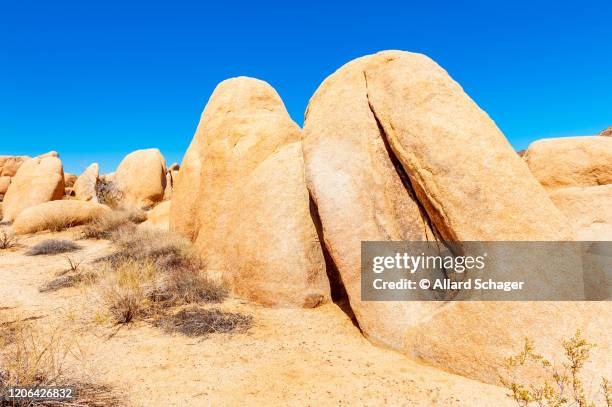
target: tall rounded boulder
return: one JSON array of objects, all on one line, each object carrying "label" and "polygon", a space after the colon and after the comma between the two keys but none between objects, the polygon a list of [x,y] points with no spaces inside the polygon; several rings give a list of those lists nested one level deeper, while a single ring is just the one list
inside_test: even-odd
[{"label": "tall rounded boulder", "polygon": [[55,155],[47,155],[39,157],[32,158],[25,161],[19,168],[16,174],[12,179],[4,198],[3,213],[3,220],[11,222],[25,209],[46,202],[62,198],[64,194],[64,180],[63,167],[60,159]]},{"label": "tall rounded boulder", "polygon": [[124,206],[131,206],[146,209],[155,205],[155,203],[162,201],[166,184],[166,166],[164,158],[158,149],[147,149],[134,151],[126,156],[119,165],[114,175],[114,181],[118,190],[121,192],[121,201]]},{"label": "tall rounded boulder", "polygon": [[170,213],[170,228],[193,240],[211,272],[224,280],[236,295],[268,305],[313,307],[330,299],[329,284],[322,250],[310,211],[309,196],[305,183],[300,129],[289,117],[279,96],[267,83],[255,79],[242,77],[227,80],[218,85],[204,110],[198,129],[181,165],[180,176],[174,190]]}]

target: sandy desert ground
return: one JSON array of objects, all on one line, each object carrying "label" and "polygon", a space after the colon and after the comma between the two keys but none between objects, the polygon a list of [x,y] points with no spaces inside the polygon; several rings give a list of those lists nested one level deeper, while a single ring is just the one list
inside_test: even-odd
[{"label": "sandy desert ground", "polygon": [[[480,383],[419,364],[395,352],[374,346],[365,339],[351,320],[335,303],[312,309],[287,309],[269,308],[234,299],[212,306],[253,316],[253,325],[246,333],[230,334],[213,334],[208,337],[195,339],[177,334],[168,334],[144,322],[139,322],[118,328],[102,321],[96,322],[96,293],[88,286],[73,287],[42,294],[38,288],[66,266],[66,257],[62,255],[24,256],[24,252],[34,244],[48,238],[73,238],[74,231],[57,233],[44,233],[21,238],[19,247],[2,252],[0,263],[0,312],[25,317],[38,317],[36,323],[47,327],[58,326],[70,337],[76,338],[83,355],[78,367],[99,382],[109,385],[125,396],[126,401],[132,405],[182,406],[189,405],[329,405],[492,406],[513,405],[505,395],[505,389]],[[80,240],[83,249],[69,255],[72,259],[86,263],[112,251],[109,241]]]}]

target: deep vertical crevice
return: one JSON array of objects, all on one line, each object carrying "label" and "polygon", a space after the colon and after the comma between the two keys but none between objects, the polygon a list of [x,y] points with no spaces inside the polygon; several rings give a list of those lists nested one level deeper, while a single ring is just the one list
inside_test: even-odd
[{"label": "deep vertical crevice", "polygon": [[366,90],[366,98],[368,102],[368,106],[373,116],[376,123],[387,154],[393,166],[405,189],[413,201],[416,203],[424,223],[424,236],[428,235],[427,231],[429,230],[433,233],[434,237],[437,241],[442,241],[441,235],[431,220],[423,204],[418,198],[411,180],[408,174],[401,163],[399,159],[391,147],[386,133],[370,101],[367,91],[367,78],[364,71],[364,78]]},{"label": "deep vertical crevice", "polygon": [[326,267],[326,271],[330,285],[330,288],[332,300],[351,320],[355,326],[359,328],[358,322],[350,305],[348,294],[347,292],[339,271],[329,251],[326,246],[324,238],[322,223],[318,212],[318,208],[314,199],[310,195],[309,202],[310,214],[316,229],[318,238],[324,257]]}]

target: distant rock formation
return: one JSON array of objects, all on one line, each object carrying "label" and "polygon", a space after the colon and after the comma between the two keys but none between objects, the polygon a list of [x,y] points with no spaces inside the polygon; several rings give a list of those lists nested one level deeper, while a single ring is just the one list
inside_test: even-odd
[{"label": "distant rock formation", "polygon": [[21,164],[15,175],[11,180],[9,187],[4,197],[3,212],[3,220],[11,222],[25,209],[46,202],[53,200],[61,199],[64,194],[64,176],[62,162],[54,151],[34,158],[28,159]]},{"label": "distant rock formation", "polygon": [[131,206],[146,209],[151,207],[163,200],[166,183],[166,166],[164,158],[158,149],[148,149],[144,150],[137,150],[127,155],[120,163],[114,175],[114,181],[117,187],[122,194],[122,204],[126,206]]},{"label": "distant rock formation", "polygon": [[602,131],[597,135],[601,136],[612,137],[612,126],[611,126],[606,129]]}]

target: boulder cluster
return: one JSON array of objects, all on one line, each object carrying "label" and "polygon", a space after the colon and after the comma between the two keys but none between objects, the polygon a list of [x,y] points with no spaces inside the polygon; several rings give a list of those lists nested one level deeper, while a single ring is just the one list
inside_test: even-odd
[{"label": "boulder cluster", "polygon": [[[27,157],[0,156],[0,173],[7,174],[1,178],[6,185],[6,192],[0,195],[1,221],[12,223],[14,231],[19,234],[31,233],[51,229],[58,225],[78,225],[90,222],[109,210],[109,207],[148,210],[171,196],[174,179],[178,178],[178,164],[173,164],[170,169],[166,169],[165,159],[157,149],[133,151],[124,158],[114,173],[101,175],[97,163],[90,164],[80,176],[64,173],[60,156],[54,151],[33,158]],[[165,220],[160,220],[158,214],[150,224],[157,227],[168,227],[168,216],[166,212]],[[163,213],[158,208],[157,213]]]},{"label": "boulder cluster", "polygon": [[[324,80],[308,104],[303,129],[291,120],[279,95],[268,83],[244,76],[220,82],[209,99],[182,164],[168,167],[158,149],[140,150],[127,155],[113,174],[100,175],[98,165],[93,163],[69,187],[58,156],[52,154],[34,158],[0,157],[0,185],[9,184],[4,199],[4,221],[13,221],[20,234],[39,229],[45,218],[63,211],[82,224],[109,204],[149,210],[147,225],[169,229],[194,242],[212,276],[224,281],[236,296],[272,306],[314,307],[345,295],[360,328],[370,340],[436,366],[487,382],[495,382],[497,369],[525,336],[534,338],[536,347],[546,353],[556,354],[558,337],[571,336],[577,327],[589,328],[589,335],[599,345],[589,369],[594,373],[607,369],[606,357],[610,352],[609,333],[612,328],[612,310],[604,303],[570,302],[374,302],[361,300],[360,249],[361,241],[541,241],[612,240],[612,138],[595,136],[541,140],[533,144],[519,156],[492,120],[439,65],[424,55],[398,51],[385,51],[349,62]],[[551,290],[568,290],[565,279],[546,275]]]}]

